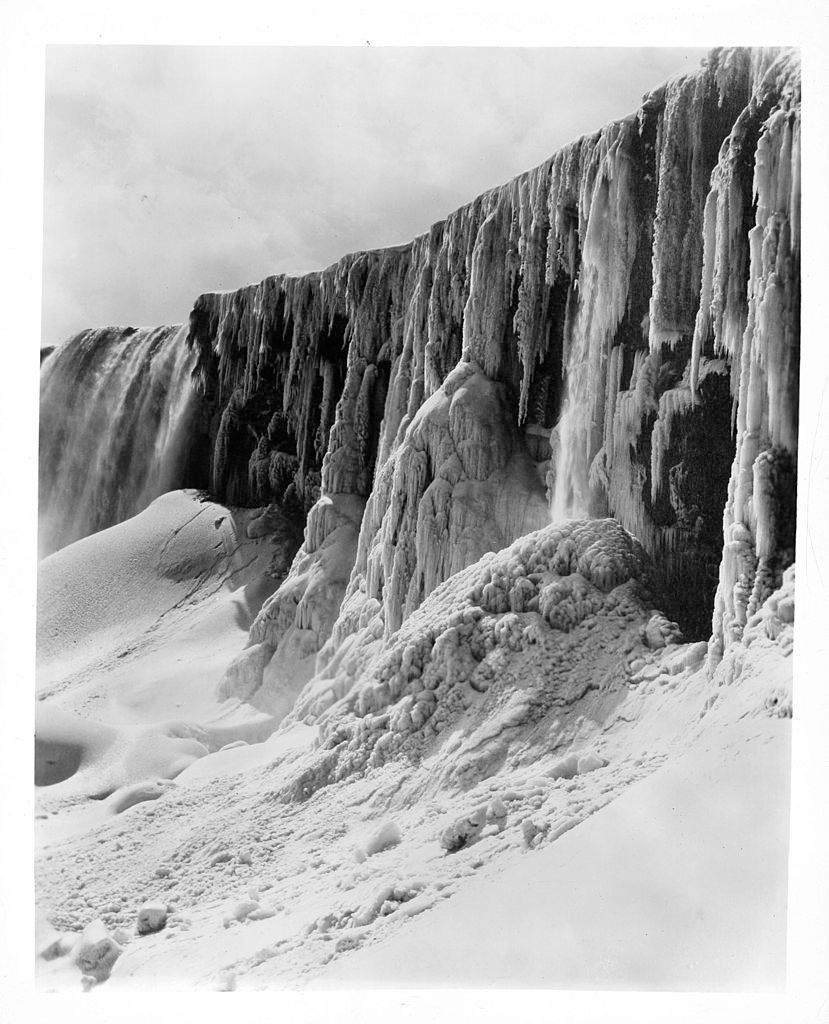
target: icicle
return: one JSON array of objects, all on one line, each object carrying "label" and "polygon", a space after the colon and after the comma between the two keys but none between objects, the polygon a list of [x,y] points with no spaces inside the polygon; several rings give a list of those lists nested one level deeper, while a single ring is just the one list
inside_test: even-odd
[{"label": "icicle", "polygon": [[680,387],[664,392],[660,398],[657,418],[651,437],[651,500],[655,503],[663,487],[663,461],[671,440],[671,432],[674,419],[690,411],[694,403],[693,395],[689,387]]},{"label": "icicle", "polygon": [[585,231],[578,280],[578,302],[566,346],[566,376],[567,396],[557,429],[557,450],[552,509],[553,521],[591,513],[595,505],[590,480],[590,468],[601,445],[607,395],[606,378],[612,342],[627,305],[629,282],[638,239],[638,224],[633,193],[630,148],[633,124],[629,121],[609,126],[598,138],[591,158],[592,172],[582,184],[580,208]]},{"label": "icicle", "polygon": [[725,536],[740,534],[722,563],[714,617],[714,649],[719,655],[741,631],[749,609],[759,604],[778,581],[791,545],[786,533],[794,524],[778,521],[776,503],[793,498],[797,444],[797,378],[799,347],[799,150],[800,123],[796,100],[799,84],[797,69],[787,54],[771,65],[759,89],[763,93],[772,81],[782,100],[766,119],[757,143],[753,187],[756,204],[755,225],[749,233],[748,309],[738,374],[737,448],[724,518]]},{"label": "icicle", "polygon": [[[291,487],[300,498],[300,514],[316,496],[292,581],[263,620],[277,634],[289,622],[316,630],[322,648],[342,606],[341,642],[351,629],[393,631],[444,578],[547,520],[548,512],[537,471],[539,437],[551,435],[550,493],[553,516],[612,514],[678,574],[697,549],[692,526],[670,521],[669,464],[680,419],[723,388],[703,385],[707,375],[731,370],[738,442],[725,525],[740,526],[756,541],[762,559],[774,559],[778,533],[773,502],[761,498],[761,483],[785,472],[798,427],[791,397],[797,372],[797,260],[799,259],[799,122],[791,56],[719,50],[699,74],[679,78],[647,97],[640,113],[568,145],[542,166],[479,197],[406,246],[349,255],[327,270],[293,279],[282,275],[228,294],[202,296],[194,306],[187,337],[193,376],[210,434],[217,497],[241,503],[280,500]],[[723,595],[717,599],[738,620],[756,575],[750,567],[755,541],[732,539],[741,549],[724,557]],[[288,593],[342,542],[335,578],[323,597],[302,589],[302,601]],[[749,223],[752,187],[757,195],[756,223]],[[774,449],[769,467],[756,458]],[[651,502],[660,499],[657,527]]]}]

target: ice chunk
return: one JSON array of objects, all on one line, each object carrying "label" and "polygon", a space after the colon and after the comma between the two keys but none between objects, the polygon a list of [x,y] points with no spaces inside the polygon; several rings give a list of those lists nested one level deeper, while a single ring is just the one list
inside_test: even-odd
[{"label": "ice chunk", "polygon": [[113,966],[122,952],[122,948],[109,933],[103,921],[98,919],[89,923],[84,929],[74,948],[74,960],[82,973],[93,978],[98,982],[105,981],[109,976]]},{"label": "ice chunk", "polygon": [[372,835],[365,845],[365,853],[369,857],[398,845],[402,839],[402,834],[398,825],[393,821],[387,821]]},{"label": "ice chunk", "polygon": [[151,901],[145,903],[139,910],[136,921],[136,929],[139,935],[144,935],[160,931],[164,928],[167,922],[167,904],[159,901]]}]

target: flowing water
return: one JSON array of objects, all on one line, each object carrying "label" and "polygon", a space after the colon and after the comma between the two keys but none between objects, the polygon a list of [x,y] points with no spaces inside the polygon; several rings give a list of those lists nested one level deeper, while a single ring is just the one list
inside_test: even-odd
[{"label": "flowing water", "polygon": [[85,331],[57,348],[44,361],[41,373],[40,410],[39,553],[41,558],[75,540],[137,514],[157,496],[185,483],[182,478],[190,424],[197,404],[190,376],[194,357],[186,344],[186,327],[108,328]]}]

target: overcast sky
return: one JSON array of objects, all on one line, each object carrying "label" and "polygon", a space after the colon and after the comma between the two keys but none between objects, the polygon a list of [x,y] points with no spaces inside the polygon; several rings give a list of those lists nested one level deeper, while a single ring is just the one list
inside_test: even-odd
[{"label": "overcast sky", "polygon": [[405,242],[481,192],[537,164],[563,144],[637,108],[643,94],[675,72],[697,68],[704,49],[454,49],[133,47],[50,47],[47,52],[43,318],[43,344],[51,344],[87,326],[164,324],[185,321],[194,298],[203,291],[232,289],[277,272],[299,273],[324,267],[350,251]]}]

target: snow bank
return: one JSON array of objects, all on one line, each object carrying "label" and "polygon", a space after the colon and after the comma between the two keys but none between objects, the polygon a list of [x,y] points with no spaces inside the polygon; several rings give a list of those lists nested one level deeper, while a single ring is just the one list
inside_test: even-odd
[{"label": "snow bank", "polygon": [[786,871],[788,840],[788,741],[781,735],[756,742],[755,729],[733,724],[728,732],[671,762],[584,823],[540,849],[482,872],[459,894],[380,943],[366,946],[322,969],[315,983],[326,987],[377,986],[547,987],[661,990],[782,991],[786,975]]}]

